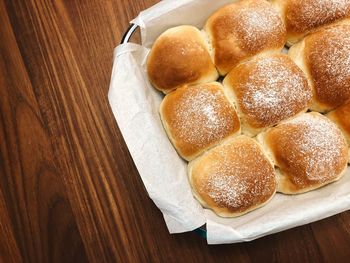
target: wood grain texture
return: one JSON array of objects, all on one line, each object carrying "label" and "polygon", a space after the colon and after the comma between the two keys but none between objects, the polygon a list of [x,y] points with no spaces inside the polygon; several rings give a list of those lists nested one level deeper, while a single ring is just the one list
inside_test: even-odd
[{"label": "wood grain texture", "polygon": [[117,45],[130,20],[140,11],[156,3],[156,0],[89,0],[50,0],[0,0],[0,262],[233,262],[344,262],[350,257],[350,216],[349,212],[309,225],[287,231],[248,243],[220,246],[207,246],[205,240],[193,233],[170,236],[160,212],[149,199],[111,112],[107,99],[112,63],[113,48]]}]

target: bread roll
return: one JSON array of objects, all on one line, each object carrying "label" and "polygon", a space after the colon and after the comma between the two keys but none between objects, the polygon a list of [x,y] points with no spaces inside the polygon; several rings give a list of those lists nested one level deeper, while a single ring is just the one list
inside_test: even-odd
[{"label": "bread roll", "polygon": [[[350,99],[349,101],[345,103],[345,104],[333,111],[328,114],[327,113],[327,117],[337,124],[339,128],[343,131],[343,133],[347,140],[349,148],[350,146]],[[350,149],[349,152],[349,157],[348,161],[350,164]]]},{"label": "bread roll", "polygon": [[327,116],[328,117],[338,125],[344,133],[346,137],[349,144],[350,146],[350,99],[349,101],[341,106],[335,110],[329,113]]},{"label": "bread roll", "polygon": [[191,160],[209,148],[217,144],[224,139],[236,134],[240,133],[240,125],[238,117],[234,108],[230,103],[226,96],[220,83],[210,83],[208,84],[201,84],[193,86],[184,86],[167,95],[160,106],[160,112],[164,127],[171,141],[178,152],[185,160]]},{"label": "bread roll", "polygon": [[195,84],[215,81],[218,77],[217,71],[212,61],[208,50],[208,46],[201,32],[196,28],[192,26],[179,26],[165,31],[155,42],[148,57],[147,68],[149,79],[153,86],[162,92],[167,93],[185,84]]},{"label": "bread roll", "polygon": [[225,75],[240,62],[252,57],[260,53],[264,53],[279,52],[285,44],[286,30],[281,18],[278,13],[269,2],[262,0],[244,0],[225,6],[214,13],[207,21],[205,27],[210,42],[213,48],[213,54],[215,63],[221,75]]},{"label": "bread roll", "polygon": [[307,34],[321,27],[341,20],[350,17],[350,0],[272,0],[273,4],[278,7],[284,19],[287,29],[287,39],[289,46],[299,41]]},{"label": "bread roll", "polygon": [[336,125],[319,113],[307,113],[277,126],[258,136],[258,140],[262,143],[267,152],[272,156],[275,164],[278,168],[277,172],[278,187],[277,191],[288,194],[295,194],[302,193],[313,190],[337,180],[345,173],[347,167],[348,149],[346,141],[342,133]]},{"label": "bread roll", "polygon": [[245,136],[241,136],[228,140],[226,143],[222,144],[207,152],[197,159],[191,162],[188,169],[189,178],[193,191],[194,195],[204,207],[211,209],[220,216],[225,217],[236,217],[247,213],[262,206],[272,199],[276,191],[276,183],[275,172],[272,164],[264,154],[260,146],[256,141]]},{"label": "bread roll", "polygon": [[239,65],[232,70],[224,80],[224,86],[233,92],[232,98],[235,102],[238,113],[241,119],[243,133],[252,137],[266,128],[275,125],[281,121],[292,117],[298,114],[306,111],[311,104],[312,96],[312,91],[305,75],[302,71],[287,55],[280,54],[276,54],[265,57],[261,57]]},{"label": "bread roll", "polygon": [[350,98],[350,25],[340,25],[336,26],[328,27],[308,36],[301,42],[295,45],[289,50],[289,54],[294,61],[302,68],[307,75],[314,90],[314,99],[312,109],[317,111],[324,112],[337,108]]}]

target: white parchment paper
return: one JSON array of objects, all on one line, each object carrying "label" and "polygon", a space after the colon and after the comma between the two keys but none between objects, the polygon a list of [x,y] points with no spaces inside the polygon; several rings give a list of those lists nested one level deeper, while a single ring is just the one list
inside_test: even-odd
[{"label": "white parchment paper", "polygon": [[193,230],[205,224],[207,228],[207,239],[209,244],[233,243],[252,240],[267,235],[322,219],[344,211],[350,209],[350,167],[345,176],[338,182],[313,192],[296,196],[288,196],[279,194],[267,205],[262,208],[241,217],[233,219],[225,219],[217,216],[209,210],[202,208],[192,195],[186,172],[187,164],[177,154],[170,142],[162,126],[158,111],[163,95],[156,91],[148,82],[145,65],[149,48],[157,37],[168,28],[179,25],[188,24],[202,28],[207,17],[218,8],[233,1],[225,0],[165,0],[147,10],[143,11],[133,22],[141,27],[142,39],[142,45],[130,44],[119,45],[115,50],[114,61],[109,96],[109,101],[118,124],[149,195],[162,212],[170,233],[179,233]]}]

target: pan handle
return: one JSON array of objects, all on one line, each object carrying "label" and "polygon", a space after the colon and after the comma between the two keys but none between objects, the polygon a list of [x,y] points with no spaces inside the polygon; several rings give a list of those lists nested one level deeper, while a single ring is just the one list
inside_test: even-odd
[{"label": "pan handle", "polygon": [[121,44],[124,44],[129,42],[131,37],[138,27],[139,26],[135,24],[131,24],[127,30],[124,34],[121,40]]}]

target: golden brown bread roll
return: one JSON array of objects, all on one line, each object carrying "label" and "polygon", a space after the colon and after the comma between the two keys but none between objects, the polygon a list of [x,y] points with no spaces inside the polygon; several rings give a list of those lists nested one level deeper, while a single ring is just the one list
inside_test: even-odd
[{"label": "golden brown bread roll", "polygon": [[227,98],[220,83],[214,82],[214,83],[194,85],[195,86],[184,86],[169,94],[165,97],[160,107],[160,112],[164,127],[172,143],[182,157],[187,160],[191,160],[209,148],[217,144],[224,139],[230,136],[240,133],[240,124],[235,110]]},{"label": "golden brown bread roll", "polygon": [[168,93],[176,88],[185,84],[195,84],[215,81],[219,75],[212,61],[208,50],[208,46],[201,32],[196,28],[192,26],[179,26],[165,31],[155,42],[148,57],[147,68],[149,79],[153,86],[164,93]]},{"label": "golden brown bread roll", "polygon": [[[349,148],[350,146],[350,100],[335,110],[326,115],[329,118],[338,125],[338,126],[343,132],[347,140]],[[350,150],[349,152],[349,164],[350,162]]]},{"label": "golden brown bread roll", "polygon": [[338,127],[324,116],[318,113],[307,113],[277,126],[258,136],[258,139],[262,144],[265,149],[272,157],[277,168],[277,175],[278,187],[277,191],[288,194],[295,194],[307,192],[338,180],[345,172],[347,167],[348,149],[346,141],[342,133]]},{"label": "golden brown bread roll", "polygon": [[333,121],[341,128],[345,135],[350,145],[350,99],[349,101],[345,103],[341,106],[335,110],[326,115],[328,117]]},{"label": "golden brown bread roll", "polygon": [[215,12],[206,22],[205,29],[213,49],[213,54],[215,63],[221,75],[225,75],[235,66],[240,62],[260,53],[264,53],[279,52],[283,47],[285,43],[286,32],[284,24],[277,11],[273,8],[271,4],[263,0],[244,0],[228,5]]},{"label": "golden brown bread roll", "polygon": [[225,217],[236,217],[247,213],[262,206],[272,199],[276,191],[276,183],[275,172],[272,164],[264,154],[259,144],[254,140],[245,136],[240,136],[229,140],[207,152],[189,164],[188,172],[190,181],[194,195],[204,207],[211,209],[220,216]]},{"label": "golden brown bread roll", "polygon": [[312,109],[317,111],[324,112],[334,109],[343,104],[346,100],[350,99],[350,25],[339,25],[326,28],[318,31],[308,36],[301,42],[295,45],[289,50],[289,54],[294,61],[302,68],[308,77],[310,83],[314,90],[314,99]]},{"label": "golden brown bread roll", "polygon": [[275,125],[281,121],[292,117],[299,113],[306,112],[311,103],[312,97],[312,91],[305,75],[302,71],[287,55],[280,54],[276,54],[265,57],[259,57],[255,59],[239,65],[232,70],[224,80],[224,86],[233,92],[232,98],[235,102],[236,107],[241,120],[243,133],[247,135],[253,136],[260,132],[264,129]]},{"label": "golden brown bread roll", "polygon": [[350,0],[272,0],[273,4],[278,7],[284,19],[287,29],[287,39],[289,46],[299,41],[307,34],[321,27],[341,20],[350,17]]}]

